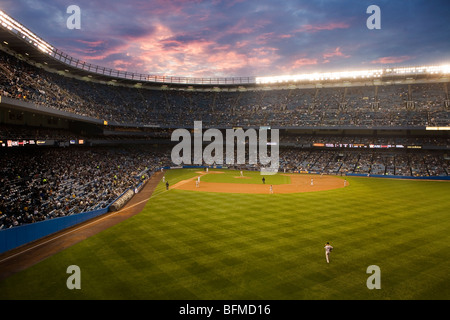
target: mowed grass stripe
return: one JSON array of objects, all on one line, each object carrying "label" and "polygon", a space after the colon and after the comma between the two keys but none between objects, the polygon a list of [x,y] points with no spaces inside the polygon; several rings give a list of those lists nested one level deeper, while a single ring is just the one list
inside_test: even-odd
[{"label": "mowed grass stripe", "polygon": [[[283,194],[263,195],[207,193],[191,191],[169,190],[161,183],[142,213],[72,247],[0,283],[0,297],[5,298],[27,297],[49,298],[194,299],[369,299],[450,298],[449,290],[441,283],[448,283],[449,253],[441,247],[450,240],[447,231],[450,225],[448,214],[448,183],[357,178],[348,178],[350,186],[344,189],[292,195]],[[65,288],[66,275],[65,268],[71,264],[78,264],[82,271],[82,290],[75,292]],[[381,267],[382,290],[368,290],[366,269],[371,263]],[[171,184],[197,175],[194,171],[173,170],[165,173]],[[335,248],[331,256],[331,264],[326,265],[323,247],[324,241],[331,241]]]}]

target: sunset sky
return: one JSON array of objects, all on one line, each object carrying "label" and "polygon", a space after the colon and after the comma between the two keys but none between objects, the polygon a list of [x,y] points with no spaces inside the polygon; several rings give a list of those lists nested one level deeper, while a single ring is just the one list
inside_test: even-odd
[{"label": "sunset sky", "polygon": [[[397,66],[412,66],[450,63],[450,0],[368,1],[363,0],[275,1],[262,0],[254,1],[230,0],[226,1],[140,0],[119,1],[111,0],[0,0],[0,9],[56,48],[72,56],[87,62],[115,69],[147,74],[195,77],[227,77],[287,75],[301,73],[355,70]],[[381,11],[381,29],[369,30],[365,24],[370,15],[366,11],[370,5],[378,5]],[[69,5],[77,5],[81,11],[81,29],[68,29],[66,23],[71,14],[66,12]]]}]

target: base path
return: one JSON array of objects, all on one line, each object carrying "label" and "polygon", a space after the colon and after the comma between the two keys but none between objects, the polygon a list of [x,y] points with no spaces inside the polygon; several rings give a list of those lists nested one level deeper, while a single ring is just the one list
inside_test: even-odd
[{"label": "base path", "polygon": [[[292,193],[314,192],[334,189],[343,188],[349,185],[348,181],[338,177],[325,175],[324,176],[303,174],[284,174],[290,177],[291,183],[289,184],[273,185],[273,193],[277,194]],[[201,182],[197,188],[195,181],[196,177],[191,179],[184,180],[171,187],[174,189],[209,192],[234,193],[270,194],[270,184],[253,184],[227,183]]]},{"label": "base path", "polygon": [[50,256],[67,248],[120,222],[121,222],[142,211],[147,202],[150,198],[155,188],[164,175],[160,172],[157,172],[150,178],[141,191],[137,194],[119,211],[105,214],[69,228],[9,251],[0,255],[0,280],[29,267],[45,259]]}]

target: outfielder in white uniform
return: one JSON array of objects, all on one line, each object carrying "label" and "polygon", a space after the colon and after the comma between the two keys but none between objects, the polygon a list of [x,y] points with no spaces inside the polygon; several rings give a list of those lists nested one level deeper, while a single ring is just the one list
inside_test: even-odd
[{"label": "outfielder in white uniform", "polygon": [[333,247],[328,243],[330,242],[327,242],[324,247],[325,249],[325,254],[327,263],[329,263],[329,257],[330,253],[333,249]]}]

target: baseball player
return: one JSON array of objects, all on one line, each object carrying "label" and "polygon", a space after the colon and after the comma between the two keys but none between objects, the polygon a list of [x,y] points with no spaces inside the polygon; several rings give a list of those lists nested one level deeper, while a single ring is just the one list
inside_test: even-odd
[{"label": "baseball player", "polygon": [[328,243],[330,242],[327,242],[324,247],[325,251],[325,254],[327,263],[329,263],[329,257],[330,253],[333,249],[333,247]]}]

